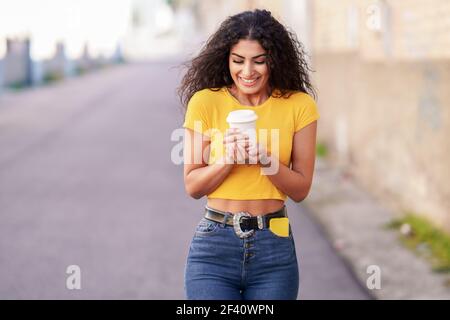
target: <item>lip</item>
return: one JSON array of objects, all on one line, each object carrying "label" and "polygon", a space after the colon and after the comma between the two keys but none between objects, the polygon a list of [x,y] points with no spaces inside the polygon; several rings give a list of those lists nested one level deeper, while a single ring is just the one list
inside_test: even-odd
[{"label": "lip", "polygon": [[[240,84],[246,87],[251,87],[255,86],[255,84],[259,81],[260,77],[257,77],[251,80],[255,80],[255,81],[251,83],[247,83],[242,80],[243,79],[245,78],[241,77],[238,77],[239,81]],[[247,79],[245,80],[249,80],[251,79]]]}]

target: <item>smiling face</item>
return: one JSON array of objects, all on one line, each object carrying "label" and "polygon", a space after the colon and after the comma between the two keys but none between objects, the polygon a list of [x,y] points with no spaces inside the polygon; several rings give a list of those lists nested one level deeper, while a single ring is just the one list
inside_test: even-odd
[{"label": "smiling face", "polygon": [[251,95],[267,92],[269,76],[269,70],[267,62],[267,53],[257,40],[239,40],[239,42],[231,48],[229,59],[229,68],[231,76],[237,88],[242,94]]}]

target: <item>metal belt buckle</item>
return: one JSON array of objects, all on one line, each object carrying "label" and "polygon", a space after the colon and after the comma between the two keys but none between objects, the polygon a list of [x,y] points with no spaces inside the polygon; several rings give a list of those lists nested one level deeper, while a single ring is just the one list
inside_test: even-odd
[{"label": "metal belt buckle", "polygon": [[233,227],[236,234],[239,238],[247,238],[254,234],[254,230],[244,231],[241,228],[240,224],[243,217],[251,217],[251,215],[249,213],[245,212],[239,212],[233,215]]}]

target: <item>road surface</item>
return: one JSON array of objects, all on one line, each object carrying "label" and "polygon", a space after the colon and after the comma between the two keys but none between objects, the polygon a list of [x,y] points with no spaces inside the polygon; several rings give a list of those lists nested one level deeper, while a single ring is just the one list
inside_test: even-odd
[{"label": "road surface", "polygon": [[[184,262],[195,225],[201,217],[205,199],[193,200],[186,195],[183,187],[182,166],[172,163],[171,154],[181,143],[176,129],[181,127],[183,117],[175,92],[179,79],[179,69],[173,68],[178,63],[171,61],[131,64],[112,67],[53,85],[0,96],[0,299],[184,299],[183,282]],[[296,240],[301,270],[300,299],[364,299],[369,298],[344,263],[329,244],[320,229],[300,205],[289,202],[288,207]],[[68,266],[79,266],[81,290],[67,288],[67,282],[76,275]],[[79,284],[70,280],[68,286]]]}]

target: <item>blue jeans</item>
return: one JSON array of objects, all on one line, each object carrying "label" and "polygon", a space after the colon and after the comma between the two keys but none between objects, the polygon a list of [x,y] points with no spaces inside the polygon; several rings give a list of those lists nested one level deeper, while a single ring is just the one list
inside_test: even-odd
[{"label": "blue jeans", "polygon": [[274,234],[269,229],[255,230],[254,234],[248,238],[242,240],[236,235],[232,226],[208,220],[203,217],[198,224],[189,249],[185,272],[185,290],[187,299],[218,300],[296,300],[299,287],[299,273],[294,242],[291,229],[289,237],[281,237]]}]

